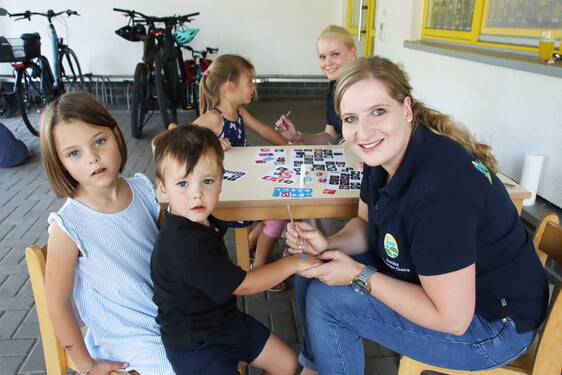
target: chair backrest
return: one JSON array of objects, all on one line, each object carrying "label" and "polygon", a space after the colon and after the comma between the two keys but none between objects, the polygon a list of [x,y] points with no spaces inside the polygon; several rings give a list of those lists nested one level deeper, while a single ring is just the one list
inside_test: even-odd
[{"label": "chair backrest", "polygon": [[[48,314],[47,305],[45,283],[45,273],[47,254],[47,244],[41,248],[34,245],[26,248],[25,252],[25,256],[33,292],[37,312],[42,344],[44,353],[46,372],[49,375],[67,375],[67,368],[78,371],[70,356],[56,337],[55,332]],[[132,374],[141,375],[133,370],[129,372],[114,371],[110,374]]]},{"label": "chair backrest", "polygon": [[25,255],[33,292],[38,318],[45,361],[47,375],[67,375],[67,368],[75,369],[75,367],[63,346],[58,342],[48,314],[47,307],[45,284],[45,273],[47,250],[46,244],[43,248],[32,246],[26,248]]},{"label": "chair backrest", "polygon": [[[554,288],[549,306],[549,311],[540,337],[534,362],[532,374],[560,374],[562,367],[562,300],[561,285],[558,285]],[[558,266],[562,266],[562,227],[559,223],[559,218],[554,214],[550,213],[544,215],[535,231],[534,241],[535,247],[544,265],[547,257],[551,258]]]}]

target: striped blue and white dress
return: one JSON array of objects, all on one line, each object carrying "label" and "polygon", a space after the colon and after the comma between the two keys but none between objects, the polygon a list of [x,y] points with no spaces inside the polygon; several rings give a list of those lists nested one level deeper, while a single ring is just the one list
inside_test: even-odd
[{"label": "striped blue and white dress", "polygon": [[150,258],[158,232],[157,223],[160,207],[156,201],[153,186],[145,175],[137,174],[132,178],[126,179],[133,192],[132,204],[123,211],[109,214],[95,211],[73,199],[69,198],[58,212],[49,214],[49,224],[55,221],[76,243],[83,255],[78,259],[74,285],[74,297],[81,319],[89,327],[85,340],[88,349],[94,359],[129,362],[131,368],[143,375],[174,374],[166,356],[156,320],[157,307],[152,301],[153,285],[150,275]]}]

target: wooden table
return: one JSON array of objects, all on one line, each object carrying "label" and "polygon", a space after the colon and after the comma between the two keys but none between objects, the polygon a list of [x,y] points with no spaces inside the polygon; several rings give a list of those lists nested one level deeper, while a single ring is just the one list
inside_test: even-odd
[{"label": "wooden table", "polygon": [[509,194],[511,199],[516,207],[517,210],[520,216],[521,214],[524,199],[528,199],[532,197],[532,193],[524,188],[520,185],[506,176],[501,173],[496,174],[504,184]]},{"label": "wooden table", "polygon": [[[235,148],[225,153],[224,169],[241,170],[248,174],[235,182],[224,180],[223,187],[219,203],[213,214],[218,218],[229,221],[247,220],[290,219],[287,207],[289,203],[294,219],[321,218],[336,218],[355,217],[357,213],[359,197],[359,191],[343,191],[339,190],[333,195],[323,193],[324,185],[315,180],[304,187],[313,189],[312,198],[272,198],[274,187],[280,186],[289,187],[300,187],[298,183],[288,186],[260,180],[260,178],[276,167],[269,165],[254,165],[257,150],[263,146]],[[248,270],[250,264],[249,257],[250,253],[248,238],[250,226],[242,228],[235,228],[237,262],[243,269]],[[286,148],[287,165],[290,165],[291,149],[317,148],[322,149],[343,149],[349,166],[356,168],[359,160],[347,145],[333,146],[312,146],[295,145],[281,147],[277,146],[269,148]],[[523,199],[531,197],[531,193],[500,173],[499,178],[505,185],[519,213],[521,213]]]},{"label": "wooden table", "polygon": [[[286,185],[260,180],[260,178],[276,167],[271,165],[254,165],[256,151],[265,147],[258,146],[254,147],[238,147],[225,152],[224,169],[241,170],[248,173],[244,177],[234,182],[224,179],[219,204],[212,214],[221,219],[231,221],[245,220],[290,219],[287,207],[289,203],[294,219],[321,218],[332,218],[353,217],[357,215],[359,190],[343,191],[339,190],[333,195],[323,193],[324,185],[315,178],[303,188],[313,188],[312,198],[276,198],[272,196],[275,187],[292,187],[301,188],[298,181],[292,185]],[[237,262],[243,268],[249,271],[249,248],[248,237],[251,227],[235,228]],[[291,149],[343,149],[349,166],[356,168],[359,161],[353,152],[345,145],[337,146],[312,146],[295,145],[291,146],[273,146],[268,148],[286,148],[286,164],[290,165]]]}]

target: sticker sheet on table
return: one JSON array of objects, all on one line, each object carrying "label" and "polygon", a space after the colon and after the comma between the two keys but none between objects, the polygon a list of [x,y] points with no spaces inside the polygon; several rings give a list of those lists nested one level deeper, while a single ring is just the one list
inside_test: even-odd
[{"label": "sticker sheet on table", "polygon": [[[315,147],[294,148],[290,150],[290,163],[287,163],[287,153],[285,149],[281,148],[264,147],[257,150],[253,165],[271,165],[276,167],[260,177],[261,180],[289,186],[301,181],[301,188],[275,187],[273,193],[273,197],[295,197],[304,198],[312,196],[312,189],[304,187],[314,181],[324,185],[323,194],[334,194],[338,190],[359,190],[362,177],[362,170],[352,168],[347,164],[344,149],[338,149]],[[236,181],[246,175],[245,171],[226,170],[224,178],[229,181]],[[305,176],[301,178],[301,167],[305,164]]]}]

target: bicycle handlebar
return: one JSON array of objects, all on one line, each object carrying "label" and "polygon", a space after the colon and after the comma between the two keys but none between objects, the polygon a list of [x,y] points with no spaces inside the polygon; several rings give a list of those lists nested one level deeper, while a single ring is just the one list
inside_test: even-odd
[{"label": "bicycle handlebar", "polygon": [[186,49],[190,51],[191,52],[193,57],[200,56],[204,59],[206,58],[207,54],[213,54],[218,52],[220,50],[217,48],[206,47],[204,50],[196,50],[191,47],[192,46],[186,45],[181,45],[181,47]]},{"label": "bicycle handlebar", "polygon": [[141,17],[147,23],[161,22],[165,23],[190,22],[192,21],[192,18],[200,14],[199,12],[196,12],[188,14],[176,16],[162,17],[148,16],[140,12],[133,10],[129,10],[118,8],[113,8],[113,10],[119,12],[126,13],[125,16],[127,16],[134,20],[135,16]]},{"label": "bicycle handlebar", "polygon": [[75,15],[80,16],[80,14],[76,11],[68,9],[63,11],[55,12],[50,8],[46,13],[37,12],[33,12],[28,10],[22,13],[8,13],[10,17],[20,17],[15,19],[15,21],[24,19],[31,20],[31,15],[37,15],[42,16],[48,18],[49,22],[53,18],[66,13],[68,17]]}]

